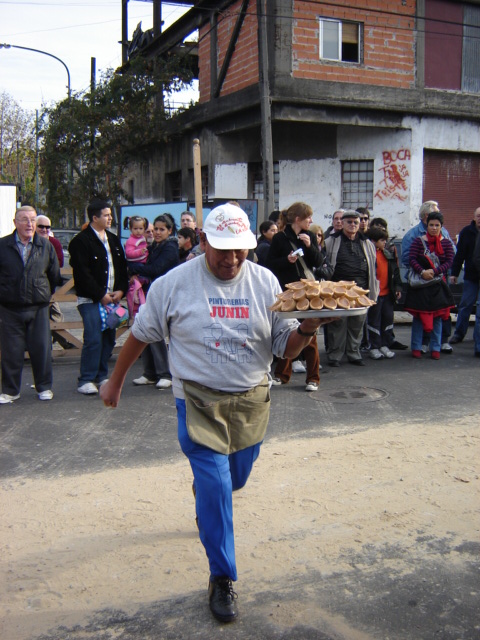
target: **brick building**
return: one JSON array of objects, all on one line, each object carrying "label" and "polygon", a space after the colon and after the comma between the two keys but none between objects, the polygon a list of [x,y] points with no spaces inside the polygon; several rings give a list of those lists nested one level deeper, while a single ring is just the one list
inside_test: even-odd
[{"label": "brick building", "polygon": [[260,199],[266,217],[273,208],[285,208],[298,199],[312,204],[315,221],[327,227],[334,211],[340,207],[369,206],[374,216],[387,218],[392,235],[401,235],[416,223],[419,205],[426,199],[438,200],[452,235],[470,221],[474,209],[480,205],[480,1],[430,0],[340,0],[325,2],[314,0],[238,0],[234,2],[199,0],[178,23],[154,38],[146,53],[160,56],[198,28],[198,62],[199,102],[177,119],[172,143],[137,167],[132,167],[126,184],[134,193],[136,203],[193,199],[192,140],[201,139],[204,195],[213,198]]}]

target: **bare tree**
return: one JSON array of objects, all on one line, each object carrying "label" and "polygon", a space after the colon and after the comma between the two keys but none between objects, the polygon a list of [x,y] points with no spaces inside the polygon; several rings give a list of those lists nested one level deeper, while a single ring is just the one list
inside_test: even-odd
[{"label": "bare tree", "polygon": [[1,181],[17,184],[19,190],[19,194],[23,200],[33,200],[35,188],[35,114],[22,109],[12,96],[4,91],[0,94],[0,175]]}]

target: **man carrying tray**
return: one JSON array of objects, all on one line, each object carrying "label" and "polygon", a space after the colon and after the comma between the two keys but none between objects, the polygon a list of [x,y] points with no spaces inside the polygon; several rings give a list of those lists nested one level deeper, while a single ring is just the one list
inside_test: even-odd
[{"label": "man carrying tray", "polygon": [[267,309],[281,290],[278,280],[266,269],[246,260],[248,251],[256,246],[255,236],[250,230],[248,217],[238,206],[226,204],[213,209],[206,219],[201,238],[206,247],[203,255],[174,269],[153,283],[145,304],[137,315],[130,335],[120,353],[110,380],[101,387],[101,396],[107,406],[117,407],[127,372],[148,343],[169,338],[172,381],[177,410],[179,442],[191,465],[200,539],[206,550],[210,568],[209,601],[212,614],[223,623],[237,618],[236,596],[231,583],[237,579],[234,542],[232,492],[244,486],[260,450],[268,422],[270,401],[268,377],[272,356],[293,358],[308,344],[317,328],[331,319],[310,318],[301,322],[285,319]]}]

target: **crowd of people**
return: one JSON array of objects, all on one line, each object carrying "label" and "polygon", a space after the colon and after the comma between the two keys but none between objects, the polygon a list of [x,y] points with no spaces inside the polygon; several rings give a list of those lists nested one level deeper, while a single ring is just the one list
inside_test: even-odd
[{"label": "crowd of people", "polygon": [[[404,309],[412,315],[411,353],[418,360],[427,353],[437,361],[441,353],[452,354],[454,344],[461,342],[467,334],[470,316],[479,296],[479,270],[475,267],[474,254],[480,228],[480,207],[475,211],[471,223],[461,230],[456,246],[447,231],[437,201],[427,201],[420,206],[418,223],[404,235],[401,246],[401,264],[384,218],[371,218],[368,208],[360,207],[355,210],[337,209],[332,216],[332,225],[325,230],[313,222],[313,211],[309,205],[297,201],[285,211],[275,211],[259,227],[255,248],[250,248],[246,258],[273,272],[283,290],[288,283],[301,279],[328,280],[354,280],[375,303],[364,315],[338,318],[324,329],[324,340],[328,366],[339,367],[344,359],[351,364],[364,367],[366,354],[373,360],[395,358],[395,351],[409,348],[394,338],[394,309],[403,289],[399,268],[400,264],[408,269]],[[105,318],[98,308],[117,306],[126,298],[131,323],[146,300],[151,284],[176,267],[204,253],[194,214],[190,210],[181,213],[179,230],[169,213],[157,216],[153,223],[138,215],[124,220],[131,234],[123,248],[117,236],[110,231],[113,218],[108,201],[94,199],[87,208],[88,222],[70,243],[69,251],[78,300],[78,309],[84,325],[83,342],[77,391],[86,395],[97,395],[108,374],[108,365],[115,343],[115,329],[105,325]],[[52,234],[50,219],[23,205],[15,214],[15,232],[1,240],[5,247],[1,279],[10,283],[0,293],[0,330],[9,328],[9,338],[2,338],[2,403],[13,402],[19,398],[22,366],[19,353],[27,349],[31,354],[36,390],[42,400],[53,398],[51,366],[45,345],[52,345],[45,313],[57,323],[63,319],[59,304],[47,302],[61,280],[56,270],[63,265],[64,256],[61,244]],[[280,358],[275,360],[272,378],[272,385],[288,384],[293,373],[306,373],[306,391],[318,390],[320,363],[317,338],[316,334],[295,360]],[[136,385],[153,385],[160,390],[172,387],[168,344],[162,339],[148,345],[142,354],[143,374],[132,382]],[[456,283],[464,265],[463,293],[454,332],[452,337],[451,311],[455,304],[448,284]],[[49,288],[44,287],[42,301],[33,300],[33,279],[38,277],[38,270]],[[479,305],[474,330],[474,356],[480,357]],[[42,349],[32,344],[30,332],[41,320]],[[55,330],[52,335],[65,349],[73,346]],[[23,261],[23,270],[19,259],[7,260],[12,248]],[[33,314],[34,325],[21,319],[25,313]],[[39,245],[49,260],[40,264]],[[16,283],[18,288],[13,295],[11,283]],[[18,338],[10,339],[20,328]]]},{"label": "crowd of people", "polygon": [[[312,224],[313,211],[309,205],[298,201],[260,226],[260,239],[251,231],[248,217],[234,201],[212,209],[199,230],[192,212],[183,212],[178,233],[172,215],[160,214],[152,224],[137,215],[128,220],[130,235],[125,247],[111,230],[112,214],[109,202],[96,199],[87,207],[88,223],[70,242],[69,251],[84,334],[77,391],[84,395],[100,395],[106,407],[117,407],[128,370],[141,356],[144,373],[132,383],[172,389],[176,404],[179,443],[192,468],[197,528],[209,562],[208,602],[213,616],[223,623],[237,619],[237,595],[232,586],[237,577],[234,537],[232,492],[243,487],[260,452],[269,418],[271,384],[287,384],[301,355],[305,358],[306,392],[317,391],[319,383],[318,329],[323,325],[328,366],[339,367],[344,356],[351,365],[364,366],[363,350],[368,349],[372,360],[395,357],[395,350],[408,348],[394,338],[393,306],[401,291],[398,258],[383,218],[370,219],[368,208],[335,211],[331,230]],[[25,349],[29,351],[36,393],[41,401],[53,399],[49,302],[60,279],[58,248],[50,235],[50,219],[38,216],[34,208],[24,205],[15,212],[15,232],[0,240],[0,344],[2,359],[2,405],[19,400]],[[405,308],[412,316],[411,356],[419,359],[427,348],[435,361],[447,350],[453,301],[446,279],[456,280],[465,262],[465,283],[456,329],[451,344],[465,339],[473,303],[478,302],[473,344],[475,356],[480,357],[479,275],[480,271],[480,208],[475,211],[473,222],[461,231],[457,251],[445,228],[437,203],[432,201],[422,204],[419,224],[404,237],[401,256],[409,268]],[[366,314],[337,317],[288,318],[269,310],[274,299],[289,283],[299,280],[354,280],[375,303]],[[115,327],[108,323],[108,313],[117,308],[126,295],[134,324],[109,377],[108,363],[115,343]]]}]

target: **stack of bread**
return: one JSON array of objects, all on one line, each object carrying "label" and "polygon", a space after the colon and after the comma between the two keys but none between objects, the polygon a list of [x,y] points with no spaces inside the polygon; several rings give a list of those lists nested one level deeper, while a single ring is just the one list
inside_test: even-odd
[{"label": "stack of bread", "polygon": [[318,310],[326,310],[367,308],[375,303],[367,297],[369,291],[358,286],[355,281],[345,281],[333,282],[303,279],[286,285],[286,290],[278,294],[276,302],[269,309],[273,311],[284,312]]}]

